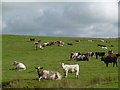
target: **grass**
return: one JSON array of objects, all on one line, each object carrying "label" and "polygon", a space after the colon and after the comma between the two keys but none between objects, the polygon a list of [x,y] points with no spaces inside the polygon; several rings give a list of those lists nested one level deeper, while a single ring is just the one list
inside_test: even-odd
[{"label": "grass", "polygon": [[[89,61],[77,61],[69,60],[70,52],[82,52],[84,53],[90,51],[94,51],[92,52],[99,51],[104,51],[107,53],[109,49],[112,49],[116,54],[118,51],[118,39],[104,39],[106,40],[110,42],[111,43],[104,43],[98,41],[102,39],[100,38],[79,38],[51,37],[28,36],[9,35],[2,35],[2,77],[3,87],[6,88],[6,87],[13,88],[96,88],[96,87],[100,88],[104,87],[105,88],[118,88],[118,69],[117,67],[113,67],[111,63],[107,69],[104,64],[105,63],[101,62],[100,58],[96,60],[94,55]],[[63,78],[63,79],[59,81],[45,80],[41,80],[40,83],[37,79],[37,73],[35,69],[33,69],[37,66],[41,66],[45,67],[43,68],[48,70],[59,71],[64,76],[63,71],[60,65],[62,62],[70,64],[73,64],[78,63],[80,66],[80,74],[79,79],[75,79],[75,73],[70,74],[69,73],[67,78]],[[60,40],[65,42],[65,44],[63,47],[54,46],[50,46],[46,47],[42,50],[35,50],[34,42],[30,42],[29,39],[31,37],[35,37],[37,41],[38,40],[42,40],[42,44],[44,42],[51,41],[55,41]],[[27,66],[27,70],[20,72],[15,70],[11,70],[14,68],[12,64],[15,60],[22,62]],[[97,48],[97,43],[106,45],[108,48],[108,50],[104,50],[98,47]],[[68,46],[66,43],[69,43],[67,42],[73,43],[73,46]],[[87,41],[91,39],[95,41],[89,42]],[[82,40],[79,42],[75,42],[75,40]],[[114,47],[110,47],[110,45],[114,45]]]}]

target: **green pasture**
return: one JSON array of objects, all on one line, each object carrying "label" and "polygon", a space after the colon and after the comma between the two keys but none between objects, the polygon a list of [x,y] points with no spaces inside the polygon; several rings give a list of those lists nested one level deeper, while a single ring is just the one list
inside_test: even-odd
[{"label": "green pasture", "polygon": [[[118,67],[113,67],[110,63],[108,67],[105,67],[105,65],[100,59],[95,59],[95,55],[88,61],[74,61],[69,59],[71,51],[72,52],[80,52],[85,53],[89,51],[94,51],[92,52],[101,51],[105,51],[107,56],[107,54],[108,50],[112,49],[114,53],[118,53],[118,39],[112,38],[105,38],[104,40],[108,41],[107,43],[105,42],[98,42],[102,39],[100,38],[83,38],[53,37],[31,36],[8,35],[2,35],[2,79],[3,87],[6,88],[118,88]],[[46,69],[48,70],[59,71],[62,75],[63,76],[62,80],[57,81],[55,80],[41,80],[39,83],[37,73],[35,69],[38,66],[43,66],[45,70]],[[72,64],[76,64],[76,63],[80,65],[80,74],[79,79],[75,79],[75,73],[69,73],[67,78],[64,78],[63,70],[62,69],[60,65],[61,63]],[[55,46],[47,46],[42,50],[36,50],[35,47],[34,42],[29,41],[29,38],[31,38],[33,37],[37,40],[42,40],[41,44],[42,43],[49,41],[56,41],[60,40],[64,42],[65,42],[65,45],[63,47]],[[21,71],[13,70],[14,66],[12,64],[15,60],[24,63],[27,67],[26,71]],[[109,48],[106,50],[102,49],[96,45],[98,44],[103,44],[107,46]],[[73,45],[71,46],[66,44],[68,43],[72,43]],[[82,40],[79,42],[75,42],[75,40]],[[88,40],[93,40],[93,42],[88,42]],[[109,46],[114,44],[114,47]]]}]

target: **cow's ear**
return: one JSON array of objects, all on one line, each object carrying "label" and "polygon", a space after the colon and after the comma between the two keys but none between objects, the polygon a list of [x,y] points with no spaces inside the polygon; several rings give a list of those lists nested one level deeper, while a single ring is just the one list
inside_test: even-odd
[{"label": "cow's ear", "polygon": [[43,67],[40,67],[40,69],[43,69]]}]

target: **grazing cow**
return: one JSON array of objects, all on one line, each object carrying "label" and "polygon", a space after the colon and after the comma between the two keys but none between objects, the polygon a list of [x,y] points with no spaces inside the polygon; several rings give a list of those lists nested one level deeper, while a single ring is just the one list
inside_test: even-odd
[{"label": "grazing cow", "polygon": [[102,56],[102,58],[105,54],[105,52],[95,52],[96,59],[98,59],[98,56]]},{"label": "grazing cow", "polygon": [[64,76],[67,77],[69,71],[71,73],[76,72],[76,78],[78,78],[79,74],[79,65],[78,64],[70,65],[62,63],[61,65],[64,72]]},{"label": "grazing cow", "polygon": [[26,66],[22,63],[20,62],[14,61],[13,65],[15,65],[15,69],[18,69],[20,71],[26,70]]},{"label": "grazing cow", "polygon": [[108,66],[109,63],[113,63],[113,68],[115,65],[115,63],[117,68],[117,57],[115,56],[108,56],[106,57],[102,57],[101,60],[102,62],[103,60],[106,65],[107,68]]},{"label": "grazing cow", "polygon": [[42,79],[46,79],[57,80],[61,80],[62,79],[62,75],[58,72],[57,71],[53,71],[43,70],[43,67],[35,67],[36,70],[37,68],[37,70],[39,81]]}]

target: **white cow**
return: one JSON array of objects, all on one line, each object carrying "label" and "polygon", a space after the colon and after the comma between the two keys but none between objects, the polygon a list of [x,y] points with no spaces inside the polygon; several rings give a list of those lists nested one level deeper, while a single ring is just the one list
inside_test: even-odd
[{"label": "white cow", "polygon": [[20,62],[14,61],[13,65],[15,65],[15,69],[18,69],[20,71],[26,70],[26,66],[22,63]]},{"label": "white cow", "polygon": [[78,78],[79,74],[79,65],[78,64],[70,65],[62,63],[61,65],[64,71],[65,77],[67,77],[69,71],[70,73],[75,72],[76,72],[76,78]]}]

